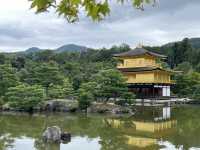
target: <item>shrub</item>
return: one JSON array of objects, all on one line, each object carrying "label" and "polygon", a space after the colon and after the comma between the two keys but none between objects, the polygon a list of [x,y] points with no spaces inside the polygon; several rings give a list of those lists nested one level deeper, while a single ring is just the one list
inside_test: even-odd
[{"label": "shrub", "polygon": [[86,91],[82,92],[79,94],[78,100],[79,106],[79,107],[81,110],[85,110],[90,106],[91,102],[94,98],[92,94],[89,92],[84,92]]},{"label": "shrub", "polygon": [[28,111],[32,110],[35,106],[36,106],[43,100],[44,96],[44,89],[40,86],[36,85],[30,86],[31,85],[20,84],[22,85],[17,85],[19,86],[9,88],[7,93],[6,94],[6,98],[9,103],[11,107],[18,109],[20,109]]},{"label": "shrub", "polygon": [[74,95],[74,91],[72,85],[69,81],[68,79],[64,79],[63,84],[64,85],[52,85],[49,87],[48,94],[48,98],[69,98],[73,96]]}]

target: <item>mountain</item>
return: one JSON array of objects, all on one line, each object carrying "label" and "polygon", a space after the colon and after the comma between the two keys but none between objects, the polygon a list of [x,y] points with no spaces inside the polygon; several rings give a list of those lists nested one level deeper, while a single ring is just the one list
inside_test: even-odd
[{"label": "mountain", "polygon": [[197,49],[200,48],[200,38],[193,38],[189,39],[190,43],[192,46],[192,47]]},{"label": "mountain", "polygon": [[28,48],[28,49],[24,51],[27,53],[31,53],[41,51],[43,50],[37,47],[30,47],[32,48]]},{"label": "mountain", "polygon": [[84,46],[77,45],[73,44],[66,44],[68,45],[64,45],[56,49],[56,52],[60,53],[59,52],[69,51],[70,52],[75,52],[73,51],[78,52],[86,51],[88,48]]},{"label": "mountain", "polygon": [[[54,52],[59,53],[67,51],[68,52],[80,52],[87,51],[88,48],[87,47],[73,44],[66,44],[68,45],[64,45],[56,49],[54,49]],[[43,49],[36,47],[32,47],[30,48],[26,50],[25,49],[25,53],[32,53],[42,51],[47,49]]]}]

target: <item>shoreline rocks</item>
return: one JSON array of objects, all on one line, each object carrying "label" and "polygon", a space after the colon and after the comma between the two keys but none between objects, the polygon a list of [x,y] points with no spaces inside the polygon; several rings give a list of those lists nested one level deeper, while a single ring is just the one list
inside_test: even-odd
[{"label": "shoreline rocks", "polygon": [[78,108],[78,102],[75,100],[59,99],[54,99],[56,100],[52,100],[46,101],[41,104],[40,105],[39,107],[40,111],[56,112],[75,112]]},{"label": "shoreline rocks", "polygon": [[[78,106],[78,101],[74,100],[62,99],[56,99],[52,100],[44,101],[43,102],[38,105],[38,106],[33,108],[31,112],[24,110],[11,108],[8,103],[3,105],[3,107],[1,110],[1,111],[6,112],[27,112],[32,114],[33,113],[44,113],[60,112],[73,113],[77,112],[80,113],[84,112],[80,110]],[[107,114],[118,115],[125,114],[129,114],[133,115],[134,114],[132,108],[128,106],[123,106],[117,105],[113,103],[100,103],[94,102],[88,107],[87,112],[88,113],[94,113]]]},{"label": "shoreline rocks", "polygon": [[87,112],[90,113],[103,113],[114,114],[118,115],[119,114],[133,114],[133,113],[132,109],[126,106],[127,107],[123,106],[120,106],[113,103],[94,103],[88,108]]}]

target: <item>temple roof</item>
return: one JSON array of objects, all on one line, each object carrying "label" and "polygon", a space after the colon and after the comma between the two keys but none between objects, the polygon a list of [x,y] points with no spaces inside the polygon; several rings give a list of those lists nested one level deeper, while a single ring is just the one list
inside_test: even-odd
[{"label": "temple roof", "polygon": [[126,57],[135,56],[147,54],[150,55],[157,57],[166,58],[167,56],[152,52],[147,50],[143,48],[135,48],[135,49],[125,52],[117,54],[114,54],[114,57]]}]

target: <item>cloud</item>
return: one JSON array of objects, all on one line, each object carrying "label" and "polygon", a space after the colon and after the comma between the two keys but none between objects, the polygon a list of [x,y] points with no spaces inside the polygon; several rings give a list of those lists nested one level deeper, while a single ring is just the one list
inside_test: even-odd
[{"label": "cloud", "polygon": [[65,44],[72,43],[79,44],[91,47],[109,47],[115,44],[128,43],[133,47],[142,42],[144,45],[159,45],[176,40],[180,40],[185,37],[195,37],[200,36],[200,30],[199,26],[200,22],[198,12],[200,8],[200,1],[196,0],[174,0],[173,1],[160,0],[154,8],[150,5],[145,6],[145,10],[141,11],[133,8],[129,2],[122,5],[112,2],[111,3],[111,14],[106,19],[99,23],[93,22],[82,14],[79,22],[72,24],[67,23],[67,21],[61,17],[59,17],[53,12],[36,15],[33,10],[29,10],[30,4],[27,0],[6,0],[0,4],[0,49],[3,51],[12,51],[23,50],[33,46],[44,48],[55,48]]}]

